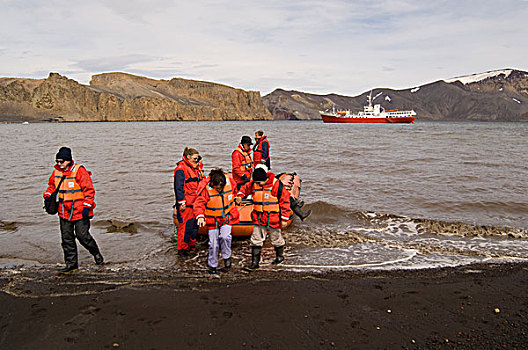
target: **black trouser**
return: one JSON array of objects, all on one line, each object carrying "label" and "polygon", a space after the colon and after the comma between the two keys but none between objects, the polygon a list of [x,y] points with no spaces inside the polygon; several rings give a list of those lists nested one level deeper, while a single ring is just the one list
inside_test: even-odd
[{"label": "black trouser", "polygon": [[96,242],[89,232],[90,224],[90,219],[83,219],[74,221],[70,221],[60,218],[61,244],[63,249],[66,266],[71,267],[78,267],[77,246],[75,240],[76,237],[83,247],[89,251],[94,256],[100,253]]}]

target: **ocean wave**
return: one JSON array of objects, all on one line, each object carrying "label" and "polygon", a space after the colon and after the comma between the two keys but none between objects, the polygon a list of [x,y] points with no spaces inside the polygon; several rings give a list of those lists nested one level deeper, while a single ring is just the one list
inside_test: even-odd
[{"label": "ocean wave", "polygon": [[420,218],[406,217],[388,213],[380,213],[343,208],[323,201],[318,201],[311,204],[307,204],[303,210],[312,210],[312,215],[303,223],[295,224],[290,233],[292,243],[309,246],[335,247],[375,240],[382,236],[401,237],[421,235],[468,237],[502,237],[520,239],[528,239],[528,229],[522,228],[503,226],[481,225],[463,222],[457,222]]},{"label": "ocean wave", "polygon": [[504,237],[524,239],[528,238],[528,229],[500,226],[477,225],[460,222],[450,222],[425,219],[413,219],[414,222],[418,223],[418,227],[421,232],[433,235],[447,235],[463,237]]}]

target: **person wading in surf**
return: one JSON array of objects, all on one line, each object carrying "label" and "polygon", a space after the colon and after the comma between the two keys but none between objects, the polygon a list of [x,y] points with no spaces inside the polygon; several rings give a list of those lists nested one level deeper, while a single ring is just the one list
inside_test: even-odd
[{"label": "person wading in surf", "polygon": [[182,159],[178,162],[174,172],[174,189],[176,202],[174,211],[175,223],[177,226],[177,254],[183,256],[187,256],[189,252],[195,249],[196,239],[198,228],[193,211],[194,202],[197,196],[198,185],[203,178],[201,158],[197,150],[193,148],[185,147]]},{"label": "person wading in surf", "polygon": [[87,249],[93,256],[96,264],[101,265],[104,260],[96,242],[89,232],[90,226],[90,220],[93,216],[95,191],[91,178],[91,173],[81,164],[77,164],[73,161],[71,149],[63,146],[56,155],[56,164],[48,182],[48,186],[43,195],[45,207],[49,208],[55,198],[59,201],[58,214],[60,222],[61,242],[66,266],[58,271],[64,273],[72,272],[78,269],[78,262],[77,247],[75,239],[77,238],[83,247]]}]

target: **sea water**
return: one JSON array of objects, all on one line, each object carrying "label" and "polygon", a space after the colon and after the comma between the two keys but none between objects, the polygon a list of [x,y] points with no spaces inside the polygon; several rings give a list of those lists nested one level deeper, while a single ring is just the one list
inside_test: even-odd
[{"label": "sea water", "polygon": [[[197,256],[182,262],[175,254],[172,209],[174,203],[173,170],[185,146],[197,148],[203,157],[206,175],[214,166],[230,169],[230,155],[244,134],[253,137],[255,130],[263,130],[271,142],[272,172],[297,172],[302,180],[301,198],[306,202],[303,210],[312,210],[312,214],[304,223],[297,219],[284,233],[287,239],[286,262],[279,268],[301,271],[347,269],[408,269],[464,265],[477,262],[523,261],[528,259],[528,199],[527,195],[528,163],[528,123],[422,122],[407,125],[325,124],[319,121],[276,121],[272,122],[157,122],[121,123],[1,124],[0,179],[0,268],[51,268],[63,261],[57,217],[48,215],[42,209],[42,196],[53,168],[55,154],[61,146],[71,146],[75,160],[91,171],[96,191],[96,208],[91,231],[101,248],[109,269],[205,269],[208,243],[202,239]],[[233,246],[233,258],[240,266],[247,260],[249,252],[247,240],[236,240]],[[79,248],[80,265],[93,265],[92,258],[83,248]],[[265,248],[263,266],[273,258],[273,248]]]}]

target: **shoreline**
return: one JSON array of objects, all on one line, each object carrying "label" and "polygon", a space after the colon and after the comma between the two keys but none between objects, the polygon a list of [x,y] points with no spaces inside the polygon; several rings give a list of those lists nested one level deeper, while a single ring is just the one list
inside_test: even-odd
[{"label": "shoreline", "polygon": [[191,273],[146,271],[126,274],[115,271],[82,270],[74,274],[61,276],[50,270],[0,270],[0,304],[4,311],[0,319],[0,348],[110,348],[227,348],[340,348],[344,349],[403,348],[464,348],[470,349],[523,348],[528,341],[528,267],[527,263],[470,265],[454,268],[419,270],[329,272],[314,274],[266,270],[248,273],[235,269],[218,279],[210,280],[202,273]]}]

